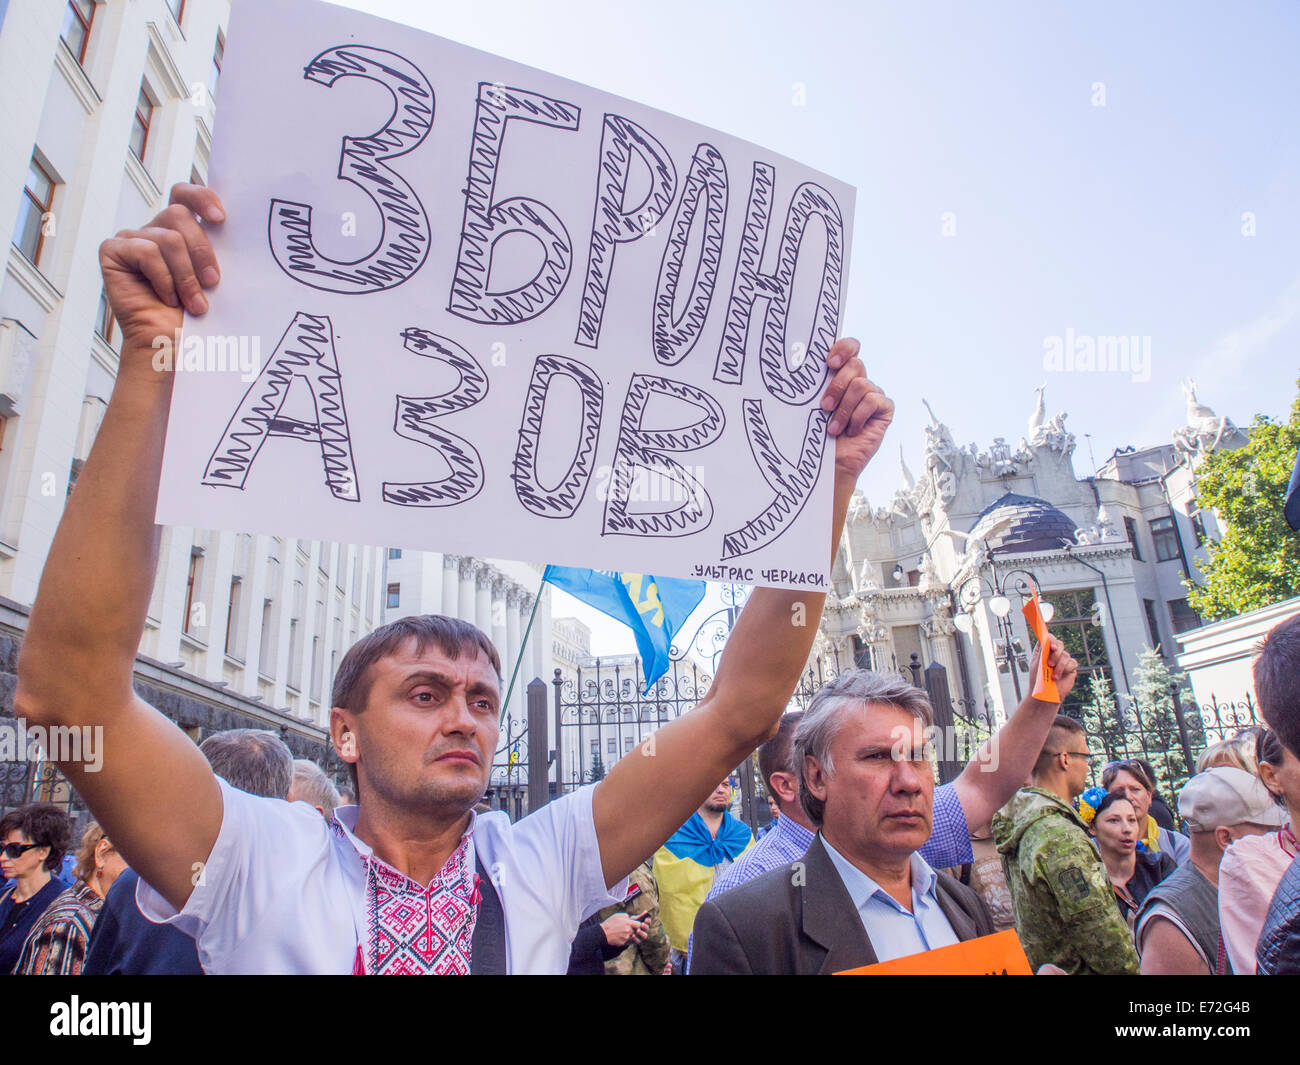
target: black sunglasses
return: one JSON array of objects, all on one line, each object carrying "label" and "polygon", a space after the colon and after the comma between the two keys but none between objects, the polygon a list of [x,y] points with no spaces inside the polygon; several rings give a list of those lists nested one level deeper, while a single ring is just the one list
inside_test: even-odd
[{"label": "black sunglasses", "polygon": [[10,843],[3,847],[3,852],[4,857],[14,859],[18,858],[27,851],[37,848],[44,845],[36,843],[28,844]]}]

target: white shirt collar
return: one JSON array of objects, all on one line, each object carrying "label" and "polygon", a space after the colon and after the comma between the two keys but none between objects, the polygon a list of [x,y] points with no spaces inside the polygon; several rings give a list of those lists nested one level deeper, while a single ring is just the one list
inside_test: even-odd
[{"label": "white shirt collar", "polygon": [[[364,859],[373,855],[373,848],[358,837],[355,832],[360,810],[359,805],[335,808],[333,825],[350,842],[358,854]],[[461,838],[468,834],[471,838],[471,843],[478,816],[477,812],[471,809],[469,822]],[[474,852],[471,848],[470,860],[473,861]]]}]

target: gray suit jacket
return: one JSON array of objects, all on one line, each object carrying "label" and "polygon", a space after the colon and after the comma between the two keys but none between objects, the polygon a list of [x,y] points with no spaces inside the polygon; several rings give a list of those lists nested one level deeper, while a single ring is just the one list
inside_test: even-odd
[{"label": "gray suit jacket", "polygon": [[[850,896],[818,835],[800,862],[780,867],[702,904],[694,924],[691,975],[726,974],[829,974],[878,962],[877,957]],[[939,904],[960,941],[994,933],[988,910],[976,892],[940,871],[936,887]]]}]

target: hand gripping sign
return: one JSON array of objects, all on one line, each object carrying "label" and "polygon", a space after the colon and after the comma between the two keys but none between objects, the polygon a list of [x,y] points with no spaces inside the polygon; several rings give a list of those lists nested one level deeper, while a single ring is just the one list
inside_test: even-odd
[{"label": "hand gripping sign", "polygon": [[[158,515],[159,522],[790,587],[826,588],[832,458],[819,401],[844,298],[855,195],[849,186],[730,136],[572,82],[341,7],[304,0],[235,0],[229,28],[210,178],[230,217],[212,236],[224,275],[208,316],[188,321],[174,360],[177,372]],[[222,372],[220,354],[233,349],[262,352],[257,374]]]}]

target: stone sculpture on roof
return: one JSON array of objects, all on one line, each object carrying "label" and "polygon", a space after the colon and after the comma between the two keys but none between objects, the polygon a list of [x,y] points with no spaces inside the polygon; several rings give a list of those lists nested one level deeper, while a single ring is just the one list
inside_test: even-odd
[{"label": "stone sculpture on roof", "polygon": [[1230,418],[1217,416],[1213,410],[1197,400],[1194,380],[1187,379],[1181,382],[1183,392],[1187,402],[1187,424],[1173,432],[1173,440],[1180,457],[1187,461],[1191,461],[1220,446],[1239,447],[1247,441],[1247,435],[1234,424]]}]

